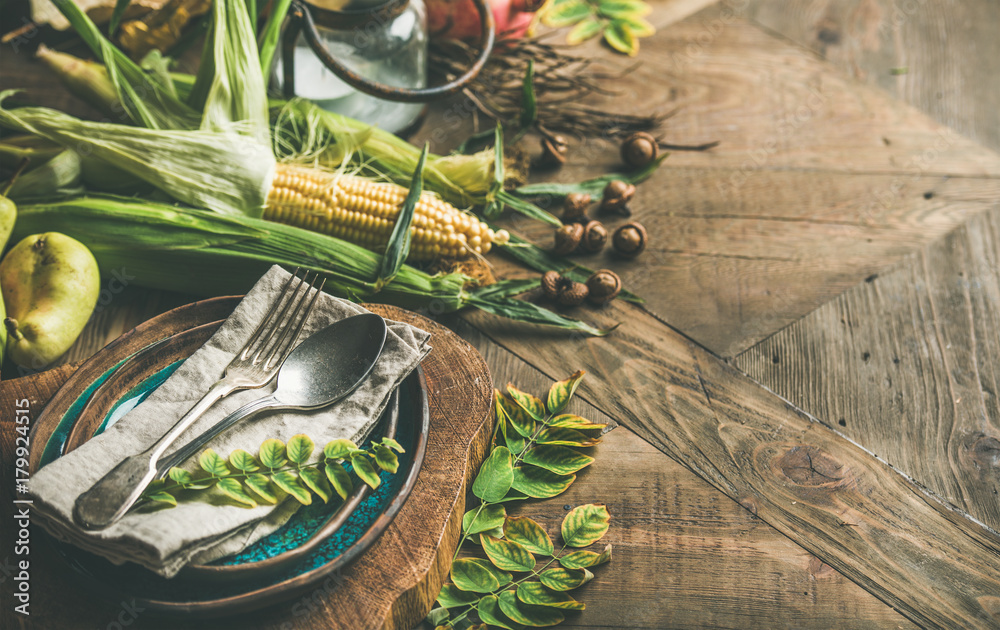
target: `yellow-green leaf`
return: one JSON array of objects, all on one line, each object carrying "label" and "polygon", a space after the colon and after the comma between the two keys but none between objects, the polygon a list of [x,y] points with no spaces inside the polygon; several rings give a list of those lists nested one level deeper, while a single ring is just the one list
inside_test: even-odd
[{"label": "yellow-green leaf", "polygon": [[512,487],[530,497],[537,498],[549,498],[562,493],[570,486],[575,479],[575,475],[560,475],[536,466],[528,465],[523,465],[514,470],[514,475]]},{"label": "yellow-green leaf", "polygon": [[168,504],[173,506],[177,505],[176,497],[164,491],[160,491],[146,496],[145,498],[155,502]]},{"label": "yellow-green leaf", "polygon": [[499,586],[501,588],[512,582],[513,578],[512,574],[497,567],[492,564],[488,560],[479,558],[472,558],[471,561],[478,564],[488,571],[498,580]]},{"label": "yellow-green leaf", "polygon": [[498,598],[494,595],[486,595],[480,599],[477,607],[477,611],[481,620],[488,624],[507,630],[514,630],[511,620],[502,613],[499,606]]},{"label": "yellow-green leaf", "polygon": [[592,544],[604,536],[609,527],[610,515],[606,507],[602,504],[586,504],[573,509],[567,514],[562,523],[561,530],[564,543],[572,547],[584,547]]},{"label": "yellow-green leaf", "polygon": [[391,473],[396,473],[398,469],[398,459],[395,453],[387,446],[380,444],[375,446],[376,462],[381,469]]},{"label": "yellow-green leaf", "polygon": [[575,23],[588,16],[592,13],[592,9],[587,3],[582,0],[569,0],[553,7],[545,12],[542,20],[547,26],[558,27],[564,26]]},{"label": "yellow-green leaf", "polygon": [[475,593],[461,590],[453,585],[450,584],[443,586],[437,597],[436,601],[444,608],[452,608],[476,603],[478,597]]},{"label": "yellow-green leaf", "polygon": [[373,489],[377,488],[381,484],[381,479],[369,460],[365,455],[360,454],[355,456],[351,459],[355,472],[359,477],[363,481]]},{"label": "yellow-green leaf", "polygon": [[259,451],[259,461],[266,467],[272,470],[284,466],[287,462],[285,455],[285,446],[282,441],[275,439],[267,439],[261,445]]},{"label": "yellow-green leaf", "polygon": [[584,447],[594,446],[601,442],[599,438],[593,438],[577,430],[559,427],[548,427],[539,431],[536,440],[537,444],[545,444]]},{"label": "yellow-green leaf", "polygon": [[389,437],[382,437],[382,444],[398,453],[404,453],[405,451],[403,447],[394,439]]},{"label": "yellow-green leaf", "polygon": [[255,458],[248,452],[242,449],[238,449],[230,453],[229,460],[233,467],[243,472],[254,472],[259,470],[259,465]]},{"label": "yellow-green leaf", "polygon": [[323,474],[317,469],[313,467],[304,467],[299,472],[300,478],[302,482],[322,499],[324,503],[328,502],[332,495],[330,486]]},{"label": "yellow-green leaf", "polygon": [[216,477],[218,477],[229,474],[231,472],[225,461],[212,449],[206,449],[199,457],[199,464],[202,469]]},{"label": "yellow-green leaf", "polygon": [[627,16],[642,16],[649,15],[652,10],[652,6],[641,0],[600,0],[599,5],[599,9],[600,13],[608,17],[615,18]]},{"label": "yellow-green leaf", "polygon": [[527,517],[511,517],[506,519],[504,526],[504,534],[509,541],[518,543],[530,552],[542,555],[551,555],[554,550],[554,546],[549,536],[537,522]]},{"label": "yellow-green leaf", "polygon": [[357,445],[350,440],[344,439],[338,439],[330,442],[324,447],[324,457],[331,459],[345,459],[361,452]]},{"label": "yellow-green leaf", "polygon": [[555,591],[537,582],[526,582],[519,585],[516,593],[519,600],[525,604],[550,607],[566,610],[585,610],[585,605],[563,592]]},{"label": "yellow-green leaf", "polygon": [[482,465],[472,487],[473,494],[486,502],[497,502],[504,498],[510,488],[513,481],[513,473],[511,452],[505,446],[499,446],[494,449]]},{"label": "yellow-green leaf", "polygon": [[327,477],[335,491],[340,495],[342,499],[346,499],[353,491],[353,483],[348,472],[340,463],[328,463],[324,466]]},{"label": "yellow-green leaf", "polygon": [[541,421],[545,416],[545,407],[543,402],[538,397],[521,391],[511,384],[508,384],[507,389],[508,393],[514,401],[518,405],[525,410],[536,420]]},{"label": "yellow-green leaf", "polygon": [[297,434],[290,439],[287,445],[286,450],[287,456],[290,461],[296,464],[301,465],[307,462],[315,447],[313,440],[306,435],[302,434]]},{"label": "yellow-green leaf", "polygon": [[[524,449],[526,445],[526,441],[515,428],[505,412],[501,411],[503,415],[503,420],[501,420],[501,430],[505,443],[510,451],[515,454],[521,453]],[[524,417],[528,417],[525,411],[521,410]]]},{"label": "yellow-green leaf", "polygon": [[603,32],[605,41],[614,49],[630,56],[637,55],[639,48],[638,40],[635,36],[630,26],[625,22],[618,20],[613,20]]},{"label": "yellow-green leaf", "polygon": [[535,559],[527,549],[518,543],[494,538],[484,534],[479,538],[486,554],[494,565],[501,569],[513,571],[531,571],[535,565]]},{"label": "yellow-green leaf", "polygon": [[310,492],[300,484],[297,476],[293,473],[289,471],[282,471],[274,474],[272,479],[275,484],[302,504],[307,505],[311,504],[312,500],[312,496]]},{"label": "yellow-green leaf", "polygon": [[612,547],[609,543],[603,551],[599,554],[590,551],[580,550],[569,553],[559,558],[560,565],[568,569],[578,569],[595,566],[605,563],[610,561],[612,556]]},{"label": "yellow-green leaf", "polygon": [[242,485],[238,480],[231,478],[227,478],[218,480],[217,486],[222,492],[235,501],[248,507],[257,507],[256,501],[247,494],[243,489]]},{"label": "yellow-green leaf", "polygon": [[192,482],[193,478],[190,472],[181,468],[173,467],[168,472],[168,477],[172,480],[179,484],[184,485]]},{"label": "yellow-green leaf", "polygon": [[499,582],[492,574],[483,567],[469,559],[459,559],[452,564],[451,575],[454,585],[461,590],[479,593],[490,593],[499,587]]},{"label": "yellow-green leaf", "polygon": [[603,27],[603,23],[598,19],[592,15],[585,18],[574,26],[567,35],[566,42],[570,45],[577,45],[599,34]]},{"label": "yellow-green leaf", "polygon": [[656,31],[655,27],[648,21],[642,17],[637,15],[627,15],[617,17],[616,21],[620,20],[628,25],[632,30],[633,34],[637,37],[648,37],[653,35]]},{"label": "yellow-green leaf", "polygon": [[558,609],[548,607],[528,605],[520,602],[513,590],[508,590],[499,594],[498,601],[501,611],[512,620],[523,625],[534,627],[544,627],[556,625],[564,621],[565,617]]},{"label": "yellow-green leaf", "polygon": [[539,576],[540,581],[547,587],[556,591],[568,591],[579,587],[594,578],[593,573],[586,569],[574,569],[554,568],[543,571]]},{"label": "yellow-green leaf", "polygon": [[600,430],[606,428],[606,424],[595,423],[576,415],[570,414],[561,414],[551,419],[547,426],[552,427],[557,427],[581,430]]},{"label": "yellow-green leaf", "polygon": [[277,503],[277,496],[268,476],[258,473],[247,475],[245,481],[247,486],[256,494],[266,502],[272,504]]},{"label": "yellow-green leaf", "polygon": [[523,461],[546,469],[552,472],[562,475],[572,474],[589,465],[593,462],[594,458],[578,452],[566,446],[552,445],[538,445],[528,450],[523,457]]},{"label": "yellow-green leaf", "polygon": [[585,374],[586,373],[581,370],[574,373],[566,379],[554,383],[550,388],[547,397],[547,409],[549,414],[558,414],[563,410],[572,397]]},{"label": "yellow-green leaf", "polygon": [[492,504],[481,507],[477,507],[470,510],[463,515],[462,529],[463,533],[471,535],[491,530],[503,526],[506,514],[504,506],[500,504]]}]

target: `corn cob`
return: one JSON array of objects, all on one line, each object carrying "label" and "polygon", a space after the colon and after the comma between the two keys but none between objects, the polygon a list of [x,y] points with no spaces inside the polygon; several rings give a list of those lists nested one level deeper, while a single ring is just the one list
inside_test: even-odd
[{"label": "corn cob", "polygon": [[[341,238],[379,253],[384,251],[407,193],[407,189],[392,183],[378,182],[345,174],[336,174],[308,167],[278,163],[262,218]],[[503,230],[496,232],[472,215],[464,213],[435,195],[424,193],[417,204],[411,226],[411,243],[408,261],[425,261],[439,258],[460,259],[489,252],[494,243],[504,244],[510,236]]]}]

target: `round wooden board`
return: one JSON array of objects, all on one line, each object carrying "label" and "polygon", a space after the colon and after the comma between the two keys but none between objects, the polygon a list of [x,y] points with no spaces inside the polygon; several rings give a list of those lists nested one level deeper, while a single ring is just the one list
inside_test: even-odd
[{"label": "round wooden board", "polygon": [[[492,429],[492,380],[486,363],[476,350],[448,329],[417,314],[391,306],[366,304],[367,308],[387,318],[409,323],[431,332],[432,351],[423,363],[430,413],[430,429],[424,462],[412,493],[384,534],[354,564],[327,578],[307,595],[244,616],[227,618],[227,622],[247,628],[274,629],[412,629],[430,609],[450,567],[451,558],[459,538],[467,485],[485,454]],[[206,318],[188,306],[167,313],[123,336],[118,343],[124,357],[160,337],[218,317],[219,304],[207,299],[214,311]],[[108,607],[86,597],[86,592],[77,586],[72,592],[45,590],[38,597],[51,627],[73,627],[85,611]],[[179,619],[145,613],[140,627],[174,628]],[[46,422],[63,403],[57,393],[39,419]],[[44,570],[65,571],[64,567],[48,563]],[[201,622],[184,620],[185,626],[200,627]]]}]

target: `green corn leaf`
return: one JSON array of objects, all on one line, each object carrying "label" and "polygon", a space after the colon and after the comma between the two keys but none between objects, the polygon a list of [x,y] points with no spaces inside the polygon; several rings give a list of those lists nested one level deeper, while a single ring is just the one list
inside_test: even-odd
[{"label": "green corn leaf", "polygon": [[452,580],[455,586],[461,590],[479,593],[489,593],[499,588],[499,581],[485,568],[469,559],[460,559],[453,562],[451,572]]},{"label": "green corn leaf", "polygon": [[489,504],[481,507],[477,507],[467,511],[463,517],[462,526],[463,533],[470,535],[488,531],[503,526],[506,515],[505,506],[498,504]]},{"label": "green corn leaf", "polygon": [[630,26],[625,22],[618,20],[613,20],[603,32],[605,41],[614,49],[630,56],[634,56],[638,53],[639,47],[639,43]]},{"label": "green corn leaf", "polygon": [[608,17],[615,18],[625,16],[645,16],[650,14],[652,10],[652,6],[641,0],[601,0],[598,4],[600,13]]},{"label": "green corn leaf", "polygon": [[109,36],[114,36],[126,11],[131,3],[131,0],[117,0],[114,7],[108,26],[108,32]]},{"label": "green corn leaf", "polygon": [[562,523],[561,530],[564,543],[572,547],[585,547],[599,540],[608,531],[610,518],[607,508],[602,504],[588,504],[576,507],[567,514]]},{"label": "green corn leaf", "polygon": [[562,494],[575,480],[575,475],[560,475],[536,466],[524,465],[515,469],[512,487],[530,497],[537,498],[548,498]]},{"label": "green corn leaf", "polygon": [[500,589],[501,588],[511,583],[514,580],[512,574],[495,566],[488,560],[479,558],[471,558],[471,562],[478,564],[493,575],[498,581]]},{"label": "green corn leaf", "polygon": [[564,409],[574,394],[585,373],[581,370],[574,373],[567,379],[556,382],[550,388],[548,393],[546,406],[549,414],[558,414]]},{"label": "green corn leaf", "polygon": [[329,459],[345,459],[362,452],[353,441],[345,439],[339,439],[329,442],[324,448],[324,456]]},{"label": "green corn leaf", "polygon": [[467,295],[467,303],[483,311],[523,322],[548,326],[570,331],[575,331],[598,337],[608,335],[615,327],[607,329],[598,329],[584,322],[563,316],[531,302],[509,298],[500,298],[482,299],[474,292]]},{"label": "green corn leaf", "polygon": [[579,569],[596,566],[610,561],[612,557],[612,547],[609,543],[600,554],[594,552],[583,550],[574,551],[559,558],[559,562],[564,568],[571,569]]},{"label": "green corn leaf", "polygon": [[217,486],[225,495],[237,502],[248,507],[256,507],[258,503],[243,490],[243,486],[238,480],[231,478],[225,478],[218,481]]},{"label": "green corn leaf", "polygon": [[279,471],[272,476],[273,483],[304,505],[310,505],[312,501],[312,495],[299,481],[298,477],[292,471]]},{"label": "green corn leaf", "polygon": [[267,439],[261,445],[259,449],[259,461],[266,467],[270,469],[280,468],[287,463],[285,445],[282,441],[275,439]]},{"label": "green corn leaf", "polygon": [[437,603],[444,608],[452,608],[474,604],[478,601],[478,596],[473,592],[461,590],[450,584],[443,586],[436,599]]},{"label": "green corn leaf", "polygon": [[532,553],[542,555],[552,555],[555,547],[549,536],[537,522],[527,517],[508,517],[504,525],[504,534],[509,541],[517,543]]},{"label": "green corn leaf", "polygon": [[379,444],[375,446],[376,462],[381,469],[391,473],[396,473],[398,469],[398,459],[395,453],[387,446]]},{"label": "green corn leaf", "polygon": [[596,198],[600,198],[607,184],[615,180],[622,180],[636,185],[648,178],[660,165],[669,154],[663,154],[644,168],[632,173],[613,173],[576,183],[542,183],[525,185],[513,190],[517,195],[525,197],[534,197],[545,196],[560,199],[571,193],[587,193]]},{"label": "green corn leaf", "polygon": [[596,17],[591,15],[576,24],[572,30],[567,34],[566,41],[568,45],[574,46],[592,38],[600,33],[603,29],[604,23]]},{"label": "green corn leaf", "polygon": [[369,460],[366,455],[356,455],[351,460],[356,474],[358,475],[360,479],[373,489],[377,488],[381,484],[381,479]]},{"label": "green corn leaf", "polygon": [[398,453],[403,453],[406,451],[404,449],[395,439],[387,437],[382,437],[382,444]]},{"label": "green corn leaf", "polygon": [[525,76],[522,82],[522,107],[519,121],[520,131],[518,136],[514,142],[530,128],[534,125],[537,119],[537,102],[533,83],[534,77],[534,60],[529,58]]},{"label": "green corn leaf", "polygon": [[237,449],[230,454],[229,459],[231,465],[238,470],[245,472],[254,472],[259,470],[259,464],[256,459],[248,452],[242,449]]},{"label": "green corn leaf", "polygon": [[537,445],[524,454],[523,459],[525,463],[535,465],[560,475],[570,475],[593,463],[594,458],[578,452],[566,446],[550,445]]},{"label": "green corn leaf", "polygon": [[505,179],[503,137],[502,125],[498,119],[494,132],[494,154],[493,177],[488,196],[490,201],[483,210],[484,217],[494,217],[499,215],[503,208],[503,204],[495,197],[504,190]]},{"label": "green corn leaf", "polygon": [[574,569],[554,568],[543,571],[539,576],[540,582],[552,590],[559,591],[568,591],[579,587],[593,579],[593,573],[586,569]]},{"label": "green corn leaf", "polygon": [[501,280],[493,284],[475,289],[477,294],[481,298],[487,299],[494,298],[507,298],[522,294],[540,286],[540,278],[526,278],[524,279],[513,279]]},{"label": "green corn leaf", "polygon": [[202,469],[216,477],[219,477],[230,474],[231,472],[224,459],[219,456],[213,449],[206,449],[199,457],[199,464]]},{"label": "green corn leaf", "polygon": [[423,171],[429,148],[426,141],[413,174],[408,193],[400,210],[383,257],[378,279],[376,283],[376,292],[394,279],[401,268],[410,250],[411,236],[410,229],[416,206],[420,199],[423,186]]},{"label": "green corn leaf", "polygon": [[325,466],[325,473],[333,488],[341,498],[346,500],[349,495],[353,492],[353,483],[348,473],[341,463],[331,463],[327,462]]},{"label": "green corn leaf", "polygon": [[313,440],[306,435],[302,434],[297,434],[290,439],[286,448],[286,454],[288,459],[293,463],[300,465],[304,464],[310,458],[315,446]]},{"label": "green corn leaf", "polygon": [[582,417],[571,414],[560,414],[549,421],[548,425],[551,427],[557,427],[581,430],[603,430],[607,425],[599,423],[594,423]]},{"label": "green corn leaf", "polygon": [[542,444],[558,445],[582,447],[587,447],[594,446],[600,443],[600,439],[590,437],[583,433],[577,430],[560,427],[547,427],[539,432],[536,439],[537,443]]},{"label": "green corn leaf", "polygon": [[530,414],[535,420],[540,421],[545,417],[545,406],[541,399],[533,395],[521,391],[512,384],[508,384],[507,391],[510,396],[519,406]]},{"label": "green corn leaf", "polygon": [[191,473],[186,470],[172,466],[168,472],[168,477],[172,480],[179,484],[184,485],[191,483],[193,480]]},{"label": "green corn leaf", "polygon": [[557,609],[549,607],[529,605],[519,601],[514,590],[508,590],[499,594],[498,601],[501,611],[512,620],[523,625],[534,627],[545,627],[557,625],[565,620],[565,616]]},{"label": "green corn leaf", "polygon": [[177,504],[176,498],[171,494],[164,491],[154,493],[145,495],[146,499],[159,503],[165,503],[175,507]]},{"label": "green corn leaf", "polygon": [[484,534],[480,536],[480,542],[485,552],[493,564],[501,569],[512,571],[531,571],[535,565],[535,559],[529,551],[517,542],[492,538]]},{"label": "green corn leaf", "polygon": [[592,14],[592,10],[591,6],[582,0],[572,0],[550,8],[544,14],[542,20],[547,26],[560,27],[574,24]]},{"label": "green corn leaf", "polygon": [[494,449],[483,463],[473,484],[472,491],[475,496],[487,502],[496,502],[502,499],[511,487],[513,480],[513,473],[511,452],[505,446],[499,446]]},{"label": "green corn leaf", "polygon": [[283,24],[292,0],[278,0],[274,4],[264,28],[259,54],[260,69],[262,76],[270,76],[274,57]]},{"label": "green corn leaf", "polygon": [[269,478],[265,475],[258,473],[248,475],[245,479],[246,485],[257,495],[267,503],[272,504],[277,504],[278,498],[275,489]]},{"label": "green corn leaf", "polygon": [[562,222],[552,214],[532,203],[514,195],[504,190],[498,190],[495,199],[516,212],[529,218],[537,220],[555,227],[562,227]]},{"label": "green corn leaf", "polygon": [[526,582],[520,584],[516,593],[519,600],[525,604],[550,607],[566,610],[585,610],[585,605],[563,592],[555,591],[538,582]]},{"label": "green corn leaf", "polygon": [[534,433],[537,427],[536,419],[540,421],[539,416],[535,416],[525,408],[510,398],[502,397],[500,400],[501,407],[507,419],[514,430],[523,437],[530,438]]},{"label": "green corn leaf", "polygon": [[332,495],[330,484],[321,472],[315,468],[310,466],[302,468],[299,472],[300,479],[306,486],[320,497],[324,503],[328,503]]},{"label": "green corn leaf", "polygon": [[481,620],[487,624],[508,630],[514,630],[513,623],[500,609],[497,596],[493,595],[486,595],[480,599],[477,607],[477,611]]}]

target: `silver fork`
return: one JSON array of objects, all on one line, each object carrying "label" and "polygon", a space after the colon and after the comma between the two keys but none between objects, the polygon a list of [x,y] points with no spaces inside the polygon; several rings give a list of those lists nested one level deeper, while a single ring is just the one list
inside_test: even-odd
[{"label": "silver fork", "polygon": [[217,401],[235,391],[266,386],[276,375],[277,370],[291,351],[323,288],[325,280],[315,287],[319,274],[314,275],[308,286],[301,290],[309,275],[308,271],[299,279],[296,271],[284,287],[276,304],[258,326],[245,345],[226,367],[222,378],[212,385],[204,396],[161,438],[144,452],[128,457],[103,477],[92,487],[78,497],[74,507],[74,520],[86,529],[104,529],[121,518],[136,501],[146,487],[156,476],[157,464],[170,445]]}]

